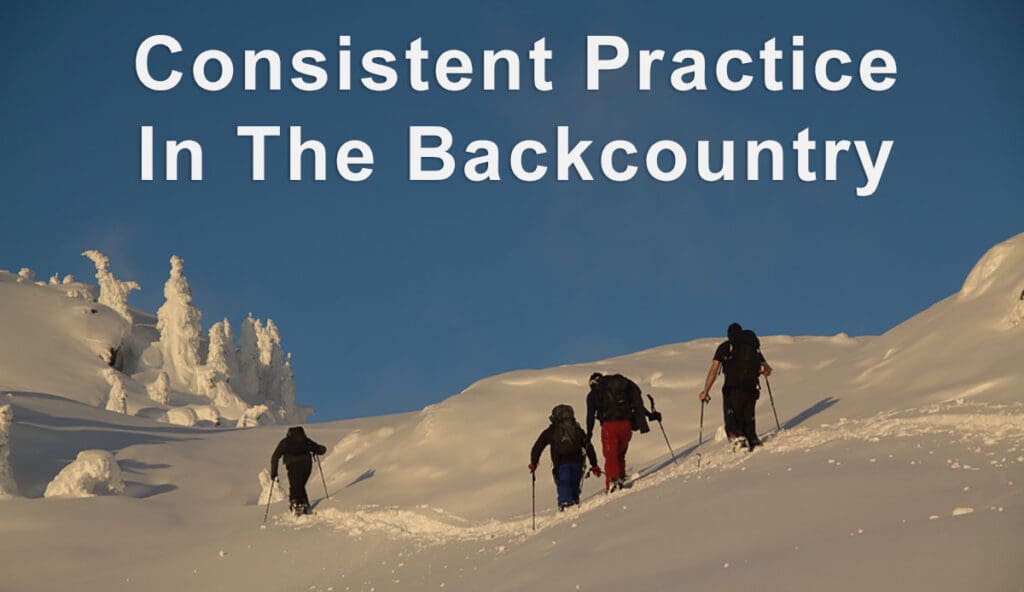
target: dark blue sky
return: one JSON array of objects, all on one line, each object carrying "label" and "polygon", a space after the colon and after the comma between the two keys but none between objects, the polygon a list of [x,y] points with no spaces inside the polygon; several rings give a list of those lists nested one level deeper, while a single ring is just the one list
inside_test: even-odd
[{"label": "dark blue sky", "polygon": [[[153,312],[160,305],[170,254],[181,255],[206,327],[225,315],[236,323],[248,312],[275,319],[295,360],[300,399],[319,408],[318,420],[420,408],[495,372],[591,360],[723,332],[734,319],[765,334],[879,333],[957,289],[973,262],[991,245],[1024,230],[1020,187],[1024,92],[1017,64],[1024,51],[1020,2],[865,2],[834,6],[819,2],[731,3],[387,2],[263,3],[218,7],[207,2],[83,4],[69,7],[6,1],[0,9],[0,201],[0,267],[92,277],[91,265],[77,254],[90,247],[108,253],[117,276],[143,284],[130,303]],[[406,129],[417,124],[445,125],[454,133],[457,148],[476,138],[492,139],[507,151],[518,140],[535,137],[553,146],[556,125],[571,125],[574,137],[596,140],[588,160],[596,170],[598,148],[610,139],[629,139],[642,148],[656,139],[675,139],[691,152],[697,139],[774,139],[787,144],[806,126],[817,139],[895,140],[878,193],[863,200],[853,195],[862,178],[853,155],[841,162],[839,182],[800,183],[788,150],[785,182],[704,183],[696,179],[695,153],[682,180],[664,185],[641,176],[631,182],[519,182],[506,173],[501,183],[407,182]],[[298,49],[315,48],[331,56],[345,33],[357,49],[384,48],[399,53],[417,36],[429,51],[528,48],[539,37],[547,37],[554,92],[535,92],[525,69],[523,92],[411,92],[405,81],[388,93],[320,91],[245,92],[240,85],[242,50],[272,48],[287,58]],[[887,92],[823,92],[809,75],[807,91],[769,93],[757,85],[747,92],[675,93],[663,66],[651,92],[636,91],[634,66],[605,78],[600,93],[585,92],[585,39],[588,34],[620,34],[636,49],[700,49],[711,57],[730,47],[756,52],[767,38],[805,35],[807,53],[838,47],[857,57],[872,48],[889,49],[899,64],[896,87]],[[250,182],[248,145],[234,135],[235,125],[297,125],[330,147],[351,138],[365,139],[376,152],[375,172],[365,183],[288,181],[285,143],[271,146],[268,182]],[[237,81],[225,91],[207,94],[188,82],[170,93],[149,92],[134,76],[134,53],[141,40],[158,32],[175,36],[186,51],[168,63],[190,71],[190,58],[205,48],[223,49],[237,59]],[[199,139],[206,153],[204,182],[142,182],[138,178],[139,126],[150,124],[160,136]]]}]

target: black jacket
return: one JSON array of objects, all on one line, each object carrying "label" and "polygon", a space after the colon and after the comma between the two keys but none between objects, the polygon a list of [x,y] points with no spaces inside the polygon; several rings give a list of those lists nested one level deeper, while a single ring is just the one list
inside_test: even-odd
[{"label": "black jacket", "polygon": [[594,448],[579,424],[574,421],[578,434],[579,440],[582,444],[581,448],[574,453],[561,456],[557,455],[553,445],[557,426],[552,424],[540,434],[531,451],[531,464],[535,466],[539,463],[540,456],[544,448],[550,445],[552,462],[555,467],[565,464],[582,464],[584,460],[584,452],[590,461],[591,466],[597,466],[597,458]]},{"label": "black jacket", "polygon": [[[633,430],[646,433],[650,430],[647,421],[651,416],[644,406],[640,388],[631,380],[620,375],[607,375],[600,378],[592,387],[586,398],[587,408],[586,429],[588,434],[592,434],[595,418],[602,422],[620,420],[631,420]],[[627,403],[623,409],[606,409],[606,389],[624,390]]]},{"label": "black jacket", "polygon": [[286,437],[280,441],[272,455],[271,462],[271,475],[276,477],[279,460],[283,457],[286,467],[298,463],[311,463],[311,454],[322,455],[328,450],[324,446],[306,437],[302,427],[293,427],[288,430]]}]

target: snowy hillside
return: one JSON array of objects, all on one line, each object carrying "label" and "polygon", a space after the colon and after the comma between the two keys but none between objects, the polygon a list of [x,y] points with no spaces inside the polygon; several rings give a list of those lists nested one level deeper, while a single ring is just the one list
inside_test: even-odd
[{"label": "snowy hillside", "polygon": [[[770,384],[783,431],[777,433],[767,392],[758,404],[758,426],[766,445],[753,453],[733,453],[723,441],[708,441],[721,423],[721,397],[717,392],[705,411],[701,469],[696,454],[700,409],[697,398],[719,337],[665,346],[600,362],[495,375],[417,413],[308,425],[308,435],[329,447],[322,464],[331,498],[317,502],[315,516],[292,519],[276,501],[263,528],[265,493],[259,477],[284,430],[281,425],[241,429],[174,426],[139,411],[150,367],[128,375],[128,414],[109,412],[105,354],[123,342],[128,322],[113,309],[8,275],[0,283],[0,392],[0,411],[0,470],[0,546],[0,590],[570,590],[1024,590],[1019,548],[1024,520],[1024,363],[1024,233],[996,246],[977,263],[958,292],[878,337],[761,337],[763,351],[775,369]],[[606,496],[597,478],[585,480],[582,507],[558,514],[546,454],[537,479],[538,531],[531,531],[529,449],[555,404],[570,403],[582,416],[587,377],[594,371],[625,373],[655,398],[678,461],[673,462],[656,424],[646,436],[634,435],[627,461],[636,480],[632,488]],[[75,464],[72,477],[99,476],[95,498],[43,497],[48,485],[84,450],[110,451],[113,465],[100,453]],[[307,486],[313,500],[324,496],[316,471]]]}]

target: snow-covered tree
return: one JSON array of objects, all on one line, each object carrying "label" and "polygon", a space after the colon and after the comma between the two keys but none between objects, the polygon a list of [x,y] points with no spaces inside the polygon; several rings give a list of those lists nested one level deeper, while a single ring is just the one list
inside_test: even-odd
[{"label": "snow-covered tree", "polygon": [[137,282],[117,280],[109,268],[110,259],[98,250],[86,250],[81,255],[92,260],[97,269],[96,276],[100,290],[98,302],[113,309],[131,325],[132,321],[127,302],[130,292],[142,289]]},{"label": "snow-covered tree", "polygon": [[165,405],[169,403],[170,386],[169,375],[165,372],[161,371],[153,382],[147,385],[147,392],[149,396],[154,402]]},{"label": "snow-covered tree", "polygon": [[10,448],[9,445],[9,433],[13,418],[13,412],[10,404],[6,404],[0,407],[0,499],[6,499],[17,495],[17,489],[10,466],[9,461]]},{"label": "snow-covered tree", "polygon": [[183,274],[183,260],[174,255],[170,260],[171,266],[170,276],[164,287],[165,302],[159,309],[157,313],[158,320],[157,327],[160,333],[160,343],[164,367],[172,379],[188,390],[197,391],[196,373],[200,365],[199,356],[199,347],[201,332],[200,322],[201,313],[192,303],[192,293],[187,280]]},{"label": "snow-covered tree", "polygon": [[212,325],[209,331],[209,348],[206,366],[208,370],[227,382],[231,382],[238,373],[238,365],[237,352],[235,347],[230,323],[227,318]]},{"label": "snow-covered tree", "polygon": [[117,413],[127,414],[126,391],[124,381],[124,375],[119,372],[111,370],[107,375],[107,380],[111,387],[106,405],[106,410]]},{"label": "snow-covered tree", "polygon": [[35,280],[35,275],[32,269],[26,267],[19,270],[18,275],[17,283],[33,283]]},{"label": "snow-covered tree", "polygon": [[260,351],[258,334],[262,332],[262,323],[253,317],[251,313],[242,322],[240,330],[238,356],[238,364],[239,368],[237,378],[233,384],[235,391],[245,400],[249,402],[260,402]]},{"label": "snow-covered tree", "polygon": [[257,335],[260,358],[260,392],[262,400],[278,404],[282,404],[281,393],[281,385],[284,372],[284,355],[281,345],[281,340],[279,330],[272,319],[268,319],[266,325],[262,327],[257,325]]},{"label": "snow-covered tree", "polygon": [[65,285],[73,283],[75,280],[73,276],[74,275],[68,274],[66,275],[65,275],[61,283]]}]

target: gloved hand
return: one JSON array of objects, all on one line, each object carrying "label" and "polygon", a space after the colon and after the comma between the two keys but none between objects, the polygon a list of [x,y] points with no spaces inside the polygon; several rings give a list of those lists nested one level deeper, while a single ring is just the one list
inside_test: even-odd
[{"label": "gloved hand", "polygon": [[276,472],[272,472],[270,475],[271,482],[272,481],[276,481],[278,477],[278,476]]},{"label": "gloved hand", "polygon": [[532,464],[528,465],[528,467],[531,473],[533,473],[536,469],[536,465]]},{"label": "gloved hand", "polygon": [[601,469],[597,466],[593,466],[591,467],[591,471],[595,476],[596,477],[601,477],[602,473]]},{"label": "gloved hand", "polygon": [[662,415],[660,412],[656,411],[652,411],[650,415],[650,420],[652,421],[656,421],[660,422],[662,419]]}]

